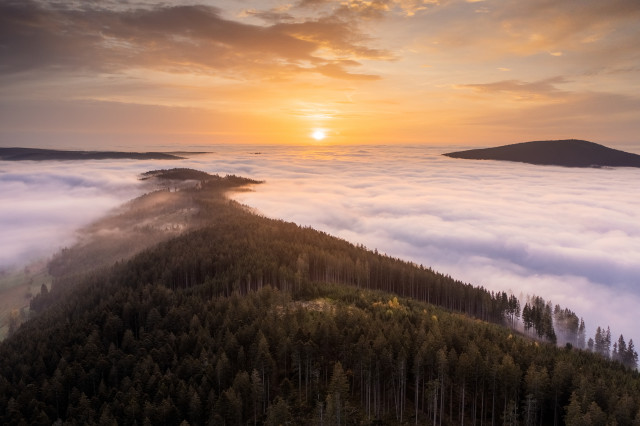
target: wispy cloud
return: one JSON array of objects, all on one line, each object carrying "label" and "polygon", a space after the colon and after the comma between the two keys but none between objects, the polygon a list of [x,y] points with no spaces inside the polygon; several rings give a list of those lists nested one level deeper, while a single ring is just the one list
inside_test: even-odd
[{"label": "wispy cloud", "polygon": [[535,82],[525,82],[514,80],[505,80],[491,83],[469,84],[464,84],[456,87],[470,89],[476,92],[488,94],[495,93],[508,93],[517,95],[522,98],[537,98],[561,95],[565,93],[556,87],[568,81],[563,77],[555,77]]},{"label": "wispy cloud", "polygon": [[296,6],[300,8],[314,8],[318,9],[323,7],[335,14],[342,15],[356,16],[360,18],[371,19],[381,18],[387,14],[399,14],[407,16],[413,16],[417,13],[438,6],[441,2],[438,0],[350,0],[346,1],[326,0],[300,0]]},{"label": "wispy cloud", "polygon": [[[593,55],[606,57],[614,62],[625,59],[619,56],[622,51],[631,52],[632,40],[638,35],[637,20],[640,15],[640,8],[635,0],[616,0],[609,2],[570,0],[559,3],[540,0],[509,0],[495,4],[488,2],[483,3],[484,8],[481,14],[475,13],[476,5],[461,1],[449,1],[445,7],[435,9],[435,14],[443,25],[436,23],[430,32],[441,44],[450,48],[468,46],[479,55],[495,56],[516,54],[522,56],[544,53],[570,51],[574,57],[588,55],[593,61]],[[587,47],[588,42],[597,40],[599,42]]]}]

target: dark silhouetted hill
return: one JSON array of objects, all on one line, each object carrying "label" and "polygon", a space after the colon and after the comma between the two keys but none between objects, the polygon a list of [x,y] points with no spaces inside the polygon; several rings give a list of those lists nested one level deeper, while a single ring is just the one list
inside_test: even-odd
[{"label": "dark silhouetted hill", "polygon": [[150,160],[170,160],[181,159],[184,158],[170,153],[156,152],[139,152],[95,151],[74,151],[43,149],[27,148],[0,148],[0,160],[9,161],[37,161],[60,160],[98,160],[121,159]]},{"label": "dark silhouetted hill", "polygon": [[570,139],[564,140],[534,141],[501,146],[492,148],[476,149],[443,154],[453,158],[484,160],[495,160],[520,162],[538,165],[552,165],[568,167],[640,167],[640,155],[610,148],[592,142],[581,140]]}]

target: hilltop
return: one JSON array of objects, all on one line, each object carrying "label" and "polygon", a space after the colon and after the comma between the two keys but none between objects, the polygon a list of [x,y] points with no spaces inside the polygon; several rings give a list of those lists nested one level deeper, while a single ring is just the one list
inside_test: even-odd
[{"label": "hilltop", "polygon": [[538,165],[552,165],[568,167],[640,167],[640,155],[614,149],[588,141],[571,139],[567,140],[558,140],[536,141],[513,144],[490,148],[476,149],[442,154],[454,158],[482,160],[494,160],[520,162]]},{"label": "hilltop", "polygon": [[208,180],[219,177],[202,171],[186,168],[175,168],[173,169],[165,169],[153,170],[143,173],[142,174],[140,179],[145,180],[153,178],[172,180]]}]

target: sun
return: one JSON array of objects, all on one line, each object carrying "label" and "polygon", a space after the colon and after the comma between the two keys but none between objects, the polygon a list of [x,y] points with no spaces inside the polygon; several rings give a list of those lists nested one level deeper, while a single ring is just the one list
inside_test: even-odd
[{"label": "sun", "polygon": [[325,129],[314,129],[312,133],[311,132],[311,137],[317,141],[320,141],[326,138],[327,134]]}]

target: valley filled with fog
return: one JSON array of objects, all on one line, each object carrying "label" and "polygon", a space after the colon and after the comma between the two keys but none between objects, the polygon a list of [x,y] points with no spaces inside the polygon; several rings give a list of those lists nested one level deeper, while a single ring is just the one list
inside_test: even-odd
[{"label": "valley filled with fog", "polygon": [[494,290],[509,290],[519,297],[535,294],[572,309],[586,320],[588,336],[593,336],[596,326],[611,326],[613,336],[638,337],[640,290],[640,185],[640,169],[577,169],[503,162],[460,160],[439,155],[462,147],[352,146],[264,147],[214,146],[211,154],[193,156],[184,160],[156,161],[113,160],[95,161],[0,162],[0,232],[4,239],[0,254],[0,270],[51,255],[55,250],[72,245],[79,235],[76,231],[127,201],[152,189],[149,184],[138,180],[139,173],[158,168],[191,167],[212,173],[240,175],[266,181],[252,192],[236,192],[232,197],[265,215],[310,226],[386,254],[422,264],[462,280]]}]

